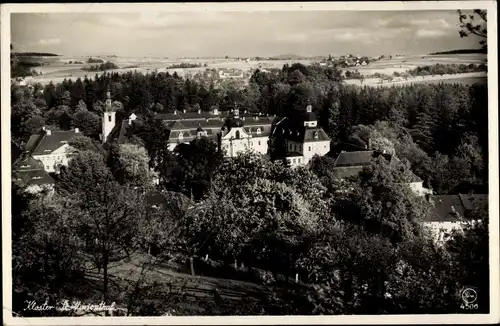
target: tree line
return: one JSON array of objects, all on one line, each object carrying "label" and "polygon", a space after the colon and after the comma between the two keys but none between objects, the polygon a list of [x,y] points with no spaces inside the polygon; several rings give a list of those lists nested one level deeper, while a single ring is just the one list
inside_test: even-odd
[{"label": "tree line", "polygon": [[[130,72],[123,74],[105,74],[91,78],[64,81],[56,86],[52,84],[44,86],[36,85],[33,92],[12,85],[12,109],[11,122],[13,139],[20,143],[25,142],[29,136],[43,125],[47,125],[56,130],[78,127],[87,135],[98,139],[106,91],[110,89],[118,119],[126,117],[133,112],[142,116],[148,129],[155,128],[152,116],[156,113],[164,113],[183,110],[192,111],[209,111],[217,104],[221,110],[237,106],[243,111],[256,112],[283,117],[290,116],[298,109],[302,110],[311,103],[318,117],[319,123],[333,140],[333,144],[351,142],[352,128],[361,125],[377,129],[377,123],[387,121],[388,138],[397,143],[404,139],[403,144],[395,146],[410,162],[417,174],[426,180],[426,184],[442,194],[461,192],[478,192],[487,188],[488,108],[487,85],[436,84],[432,85],[419,84],[400,87],[374,88],[340,84],[340,72],[331,68],[296,64],[271,73],[257,71],[252,75],[249,86],[239,90],[229,83],[218,89],[200,82],[181,78],[175,74],[161,73],[142,74]],[[162,142],[147,138],[146,143],[147,148],[161,148]],[[452,168],[458,174],[447,176],[441,173]],[[465,180],[471,180],[471,186],[455,187]],[[366,136],[361,146],[365,146],[367,142]]]}]

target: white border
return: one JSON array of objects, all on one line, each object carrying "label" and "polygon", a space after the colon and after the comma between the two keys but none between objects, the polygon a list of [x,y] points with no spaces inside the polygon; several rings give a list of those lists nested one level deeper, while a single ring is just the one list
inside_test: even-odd
[{"label": "white border", "polygon": [[[3,317],[6,325],[98,325],[121,324],[125,325],[142,324],[158,325],[163,324],[177,325],[200,324],[214,325],[239,324],[362,324],[427,324],[450,323],[457,324],[480,323],[496,323],[500,322],[499,281],[499,266],[498,173],[498,109],[497,32],[497,8],[495,1],[459,1],[425,2],[414,1],[410,2],[353,2],[269,3],[177,3],[173,4],[159,3],[150,4],[142,3],[124,3],[102,4],[95,3],[67,4],[2,4],[0,20],[1,32],[1,116],[2,126],[1,131],[2,147],[2,204],[3,302]],[[39,13],[69,13],[73,12],[102,13],[111,12],[115,13],[159,11],[296,11],[332,10],[339,11],[351,10],[361,11],[374,10],[378,11],[397,10],[438,10],[477,9],[488,9],[488,39],[489,155],[490,267],[490,287],[491,299],[489,315],[404,315],[382,316],[275,316],[249,317],[243,316],[225,317],[102,317],[13,318],[9,308],[12,304],[10,208],[10,172],[11,168],[10,149],[10,13],[26,12]]]}]

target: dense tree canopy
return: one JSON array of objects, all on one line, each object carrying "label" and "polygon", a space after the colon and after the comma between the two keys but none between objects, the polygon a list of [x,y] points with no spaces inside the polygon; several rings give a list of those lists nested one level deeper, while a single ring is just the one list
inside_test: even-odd
[{"label": "dense tree canopy", "polygon": [[[428,203],[411,192],[406,185],[415,173],[438,194],[487,193],[488,169],[488,93],[485,85],[442,84],[379,88],[342,85],[340,70],[295,64],[267,72],[257,70],[243,89],[229,82],[217,88],[213,83],[181,78],[167,73],[109,73],[44,86],[37,85],[31,90],[13,85],[11,89],[12,109],[11,123],[13,141],[23,144],[44,125],[53,130],[80,129],[81,134],[70,141],[70,162],[57,177],[54,194],[29,195],[13,185],[13,251],[16,299],[18,312],[25,298],[41,298],[45,295],[74,295],[68,284],[85,279],[85,268],[96,268],[103,277],[100,297],[125,300],[132,313],[168,310],[174,301],[160,301],[167,284],[144,281],[143,271],[153,268],[144,262],[137,282],[120,290],[108,274],[111,263],[125,264],[137,255],[167,260],[176,257],[209,256],[226,264],[241,263],[273,273],[274,281],[265,286],[274,293],[263,301],[270,306],[246,304],[227,308],[229,312],[252,313],[352,314],[357,313],[457,313],[456,294],[464,285],[487,289],[487,224],[478,224],[452,236],[450,246],[435,246],[422,223],[431,214]],[[390,154],[395,160],[380,157],[357,178],[341,179],[333,172],[334,160],[331,156],[314,157],[310,165],[291,169],[275,158],[248,153],[225,159],[214,142],[201,138],[168,151],[168,129],[153,115],[178,110],[211,110],[215,104],[222,110],[237,105],[240,109],[288,118],[309,104],[313,106],[320,126],[333,138],[332,155],[345,144],[361,149],[369,148]],[[110,89],[118,123],[134,112],[138,117],[128,142],[101,147],[99,137],[105,94]],[[298,274],[302,288],[278,289],[277,278],[292,277]],[[160,186],[152,185],[152,170],[160,174]],[[27,272],[44,270],[44,275],[30,280]]]}]

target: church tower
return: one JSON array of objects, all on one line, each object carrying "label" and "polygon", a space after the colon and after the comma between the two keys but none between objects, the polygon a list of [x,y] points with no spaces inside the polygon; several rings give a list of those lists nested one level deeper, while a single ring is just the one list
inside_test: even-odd
[{"label": "church tower", "polygon": [[106,93],[107,97],[105,104],[105,108],[103,113],[102,128],[102,143],[104,144],[107,140],[107,138],[113,129],[115,125],[115,116],[116,112],[114,110],[112,106],[112,102],[110,92],[108,88],[107,95]]}]

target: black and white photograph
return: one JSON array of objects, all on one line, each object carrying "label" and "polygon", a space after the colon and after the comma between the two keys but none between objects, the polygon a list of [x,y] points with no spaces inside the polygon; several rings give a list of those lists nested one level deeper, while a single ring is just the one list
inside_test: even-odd
[{"label": "black and white photograph", "polygon": [[2,5],[2,189],[3,315],[6,325],[105,323],[148,324],[151,316],[169,324],[335,323],[338,317],[344,323],[423,323],[423,316],[436,323],[499,323],[497,30],[496,5],[493,1],[437,2],[225,3],[76,4]]}]

